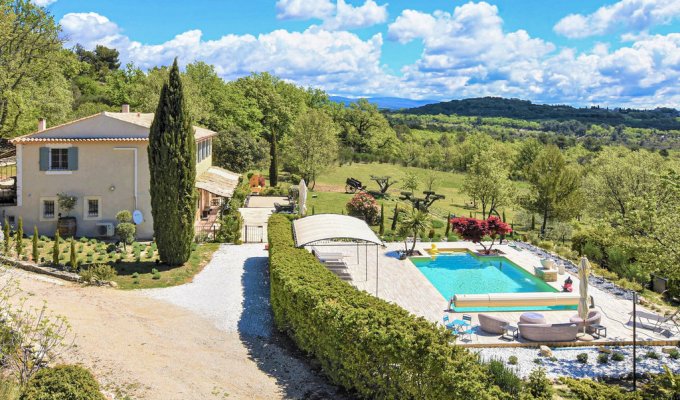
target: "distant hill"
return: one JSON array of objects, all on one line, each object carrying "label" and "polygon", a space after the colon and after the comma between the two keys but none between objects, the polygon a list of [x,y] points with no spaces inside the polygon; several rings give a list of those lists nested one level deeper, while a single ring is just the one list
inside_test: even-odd
[{"label": "distant hill", "polygon": [[535,104],[526,100],[491,97],[484,97],[428,104],[400,111],[408,114],[433,115],[437,114],[488,117],[503,117],[530,120],[555,120],[559,121],[574,120],[584,123],[607,124],[611,126],[623,125],[632,127],[647,128],[653,128],[665,130],[680,130],[680,111],[670,108],[659,108],[651,110],[622,109],[609,109],[597,107],[577,108],[566,105],[549,105]]},{"label": "distant hill", "polygon": [[[380,109],[393,110],[397,110],[418,107],[429,104],[436,103],[436,100],[416,100],[394,97],[373,97],[371,98],[365,98],[370,102],[376,104]],[[339,96],[330,96],[330,100],[348,105],[359,99],[350,98]]]}]

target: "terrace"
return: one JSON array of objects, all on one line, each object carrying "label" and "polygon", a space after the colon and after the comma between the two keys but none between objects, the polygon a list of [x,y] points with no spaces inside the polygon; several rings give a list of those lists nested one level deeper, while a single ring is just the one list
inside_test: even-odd
[{"label": "terrace", "polygon": [[[508,321],[512,325],[516,326],[525,310],[517,311],[518,306],[511,311],[456,312],[449,309],[449,301],[414,264],[411,260],[399,260],[396,253],[404,248],[402,243],[391,243],[379,253],[379,271],[363,266],[364,250],[358,253],[355,246],[334,247],[333,252],[343,252],[349,275],[348,279],[357,288],[374,294],[383,299],[397,304],[416,315],[421,316],[432,322],[441,323],[444,315],[448,315],[450,320],[462,319],[462,314],[472,315],[471,327],[475,327],[473,334],[463,340],[459,340],[459,344],[469,347],[534,347],[539,345],[562,346],[624,345],[633,343],[633,324],[630,317],[632,302],[624,296],[618,296],[590,285],[588,291],[594,303],[594,310],[600,311],[602,318],[600,324],[607,328],[607,337],[594,337],[592,341],[546,342],[529,341],[521,337],[514,339],[502,338],[500,334],[490,334],[479,329],[479,314],[482,313]],[[654,330],[647,324],[637,324],[637,341],[650,345],[666,345],[677,344],[680,337],[677,331]],[[540,267],[540,257],[527,250],[521,250],[505,244],[496,246],[509,261],[534,275],[534,267]],[[540,310],[548,324],[565,323],[578,312],[572,308],[568,310]],[[569,275],[573,282],[573,293],[578,296],[580,282],[575,274],[565,271],[565,275],[559,275],[557,281],[548,283],[559,293],[563,282]],[[448,243],[436,243],[441,248],[475,251],[481,249],[470,242],[460,242]],[[432,243],[417,243],[416,248],[426,255]],[[517,293],[517,297],[531,297],[532,294]],[[651,312],[638,304],[637,311]],[[376,283],[376,275],[380,279]]]}]

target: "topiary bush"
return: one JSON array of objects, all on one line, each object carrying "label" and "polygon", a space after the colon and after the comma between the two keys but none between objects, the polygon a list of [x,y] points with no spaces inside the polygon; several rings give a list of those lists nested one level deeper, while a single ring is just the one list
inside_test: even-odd
[{"label": "topiary bush", "polygon": [[576,358],[579,363],[586,364],[588,361],[588,354],[586,353],[579,353]]},{"label": "topiary bush", "polygon": [[60,365],[52,368],[46,368],[38,371],[34,377],[29,381],[20,397],[20,400],[106,400],[100,391],[98,383],[90,371],[82,367],[74,365]]},{"label": "topiary bush", "polygon": [[485,370],[476,357],[463,348],[451,344],[455,337],[444,328],[414,316],[402,308],[358,290],[329,271],[308,251],[294,247],[291,223],[285,216],[275,214],[269,219],[270,296],[276,327],[290,337],[300,349],[316,359],[324,372],[332,382],[356,393],[359,397],[381,399],[415,399],[490,398],[508,397],[500,389],[487,379]]}]

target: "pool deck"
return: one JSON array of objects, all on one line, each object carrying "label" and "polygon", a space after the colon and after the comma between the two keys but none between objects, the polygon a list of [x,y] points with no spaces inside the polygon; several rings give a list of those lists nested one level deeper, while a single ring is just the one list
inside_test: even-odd
[{"label": "pool deck", "polygon": [[[379,264],[378,271],[378,280],[376,286],[376,247],[351,245],[321,249],[325,251],[342,252],[346,255],[346,260],[354,286],[375,295],[377,285],[377,296],[390,302],[394,302],[417,316],[421,316],[432,322],[441,323],[442,317],[447,313],[452,320],[462,317],[462,313],[449,312],[448,302],[414,265],[410,260],[398,260],[396,251],[404,249],[403,243],[388,243],[385,248],[377,248]],[[632,303],[596,288],[591,285],[588,292],[594,299],[595,309],[600,311],[602,315],[601,325],[607,327],[607,337],[588,341],[560,342],[560,346],[579,345],[583,346],[602,345],[628,345],[633,339],[633,327],[629,314],[632,310]],[[471,340],[461,340],[459,344],[470,347],[505,347],[549,345],[558,345],[550,342],[543,343],[527,341],[521,338],[514,341],[503,340],[497,335],[489,335],[476,328]],[[661,331],[652,331],[649,326],[637,325],[637,340],[649,344],[668,345],[677,344],[680,338],[677,332]],[[493,247],[503,252],[505,257],[533,274],[533,268],[540,265],[540,259],[528,250],[519,251],[505,244]],[[560,323],[569,322],[569,318],[577,313],[574,309],[561,311],[540,311],[548,323]],[[470,242],[442,242],[436,244],[439,248],[455,249],[482,250]],[[506,312],[494,311],[486,313],[506,320],[516,326],[522,311]],[[567,276],[571,276],[575,294],[579,289],[579,279],[566,271],[564,275],[558,275],[558,281],[550,284],[559,290]],[[432,243],[418,242],[415,247],[422,252],[430,247]],[[473,317],[473,326],[478,326],[477,312],[465,312]],[[638,304],[638,311],[652,312]]]}]

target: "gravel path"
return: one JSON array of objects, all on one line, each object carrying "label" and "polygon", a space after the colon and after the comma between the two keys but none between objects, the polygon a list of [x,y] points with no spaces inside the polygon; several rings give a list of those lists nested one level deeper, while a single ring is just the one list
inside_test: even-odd
[{"label": "gravel path", "polygon": [[[609,347],[614,352],[618,352],[624,354],[624,360],[617,362],[612,360],[610,353],[608,363],[599,363],[597,359],[599,352],[597,347],[561,348],[552,349],[554,359],[540,356],[537,348],[493,348],[482,349],[478,351],[482,359],[487,361],[497,359],[507,363],[509,356],[515,356],[518,360],[517,365],[507,365],[515,370],[520,377],[526,377],[534,369],[540,366],[545,368],[547,376],[554,378],[564,376],[579,378],[590,378],[599,377],[620,378],[632,373],[632,345],[623,347]],[[664,364],[676,373],[680,373],[680,359],[672,359],[669,355],[661,353],[662,347],[640,346],[637,349],[637,373],[662,373]],[[577,361],[576,356],[581,353],[588,353],[588,362],[584,364]],[[646,356],[651,350],[659,356],[658,360]],[[535,360],[541,360],[539,365]]]},{"label": "gravel path", "polygon": [[201,273],[197,275],[191,283],[169,288],[144,290],[143,294],[153,298],[160,299],[190,310],[210,320],[218,329],[232,333],[236,332],[248,336],[271,337],[272,318],[269,299],[268,255],[262,244],[246,244],[241,246],[223,245],[214,254],[213,258]]}]

